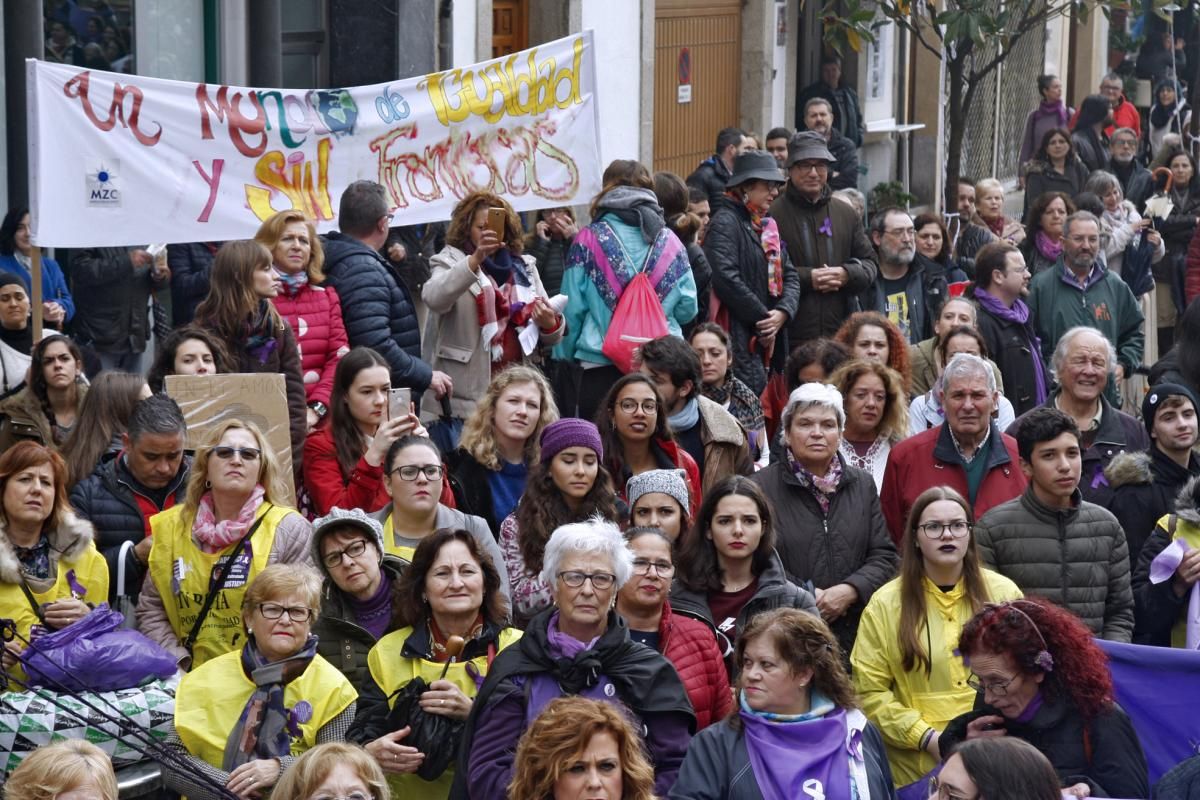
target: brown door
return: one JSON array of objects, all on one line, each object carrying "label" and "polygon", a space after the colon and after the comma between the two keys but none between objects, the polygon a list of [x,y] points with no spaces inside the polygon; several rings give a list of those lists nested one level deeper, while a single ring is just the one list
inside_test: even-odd
[{"label": "brown door", "polygon": [[524,50],[528,48],[528,23],[527,0],[493,0],[493,50],[492,57],[495,58]]},{"label": "brown door", "polygon": [[718,130],[738,123],[741,51],[740,46],[741,0],[658,0],[656,7],[653,160],[654,170],[669,170],[685,178],[704,159],[713,153]]}]

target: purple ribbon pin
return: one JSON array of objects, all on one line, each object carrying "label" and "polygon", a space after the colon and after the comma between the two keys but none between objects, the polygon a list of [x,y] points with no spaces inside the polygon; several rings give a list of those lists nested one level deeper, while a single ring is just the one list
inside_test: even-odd
[{"label": "purple ribbon pin", "polygon": [[68,570],[66,577],[67,581],[72,593],[76,599],[80,599],[86,596],[88,590],[76,580],[76,574],[74,570]]},{"label": "purple ribbon pin", "polygon": [[819,229],[819,233],[831,238],[833,237],[831,218],[827,216]]}]

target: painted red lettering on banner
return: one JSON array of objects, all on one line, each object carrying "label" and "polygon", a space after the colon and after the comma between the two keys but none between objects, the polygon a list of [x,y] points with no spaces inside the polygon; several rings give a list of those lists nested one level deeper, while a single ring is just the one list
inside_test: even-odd
[{"label": "painted red lettering on banner", "polygon": [[[277,212],[290,208],[302,211],[307,218],[316,221],[334,219],[328,179],[329,154],[332,144],[330,137],[322,137],[317,142],[317,178],[314,186],[313,165],[302,152],[293,152],[286,156],[279,150],[273,150],[263,155],[255,165],[255,176],[261,186],[244,184],[247,203],[257,218],[264,221]],[[284,195],[290,203],[287,207],[275,208],[271,201],[278,194]]]},{"label": "painted red lettering on banner", "polygon": [[[230,140],[241,154],[248,157],[258,157],[266,151],[268,142],[266,113],[257,95],[253,93],[234,92],[231,98],[229,86],[221,86],[217,91],[215,104],[209,97],[206,84],[197,84],[196,99],[199,107],[202,139],[214,139],[210,114],[214,115],[218,122],[227,122]],[[240,111],[243,98],[249,103],[254,112],[253,116],[246,116]],[[259,141],[252,143],[246,141],[247,137],[261,137]]]},{"label": "painted red lettering on banner", "polygon": [[[579,171],[572,157],[546,140],[556,132],[555,123],[541,119],[531,126],[491,129],[478,137],[470,132],[453,132],[446,138],[424,148],[424,153],[397,151],[417,136],[417,125],[413,123],[395,128],[373,140],[369,146],[378,156],[378,180],[388,191],[394,208],[407,208],[411,201],[431,202],[442,198],[448,193],[459,199],[474,191],[481,190],[512,196],[533,195],[562,203],[574,197],[579,185]],[[543,182],[550,162],[555,162],[566,174],[555,184]]]},{"label": "painted red lettering on banner", "polygon": [[224,164],[224,159],[214,159],[211,174],[206,173],[203,167],[198,160],[193,160],[193,165],[210,189],[208,199],[201,213],[197,218],[197,222],[207,222],[215,203],[217,195],[220,179]]},{"label": "painted red lettering on banner", "polygon": [[[105,132],[112,130],[118,122],[130,131],[138,142],[147,147],[152,147],[158,142],[162,134],[162,126],[156,123],[157,130],[152,135],[139,129],[139,117],[144,96],[137,86],[112,83],[112,95],[106,119],[100,119],[89,97],[91,72],[85,70],[64,83],[63,90],[67,97],[79,99],[85,116],[98,129]],[[127,116],[124,105],[126,96],[132,98],[131,107]]]}]

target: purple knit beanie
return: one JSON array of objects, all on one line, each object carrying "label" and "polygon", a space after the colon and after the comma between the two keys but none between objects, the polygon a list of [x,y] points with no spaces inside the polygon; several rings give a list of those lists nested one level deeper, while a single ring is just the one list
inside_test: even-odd
[{"label": "purple knit beanie", "polygon": [[599,460],[603,461],[603,447],[598,428],[591,421],[575,418],[563,418],[549,425],[543,430],[540,441],[541,449],[541,464],[548,464],[556,454],[567,448],[580,446],[592,449],[596,454]]}]

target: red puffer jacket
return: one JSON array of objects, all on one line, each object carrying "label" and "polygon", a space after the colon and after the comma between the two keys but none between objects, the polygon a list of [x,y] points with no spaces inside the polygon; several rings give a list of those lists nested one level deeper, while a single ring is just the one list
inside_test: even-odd
[{"label": "red puffer jacket", "polygon": [[321,402],[328,407],[337,363],[349,349],[348,339],[343,320],[339,297],[333,287],[305,284],[293,295],[289,295],[286,286],[281,287],[279,295],[272,300],[276,310],[289,324],[296,339],[301,357],[301,370],[306,393],[306,403]]},{"label": "red puffer jacket", "polygon": [[732,694],[722,655],[712,628],[703,621],[673,613],[669,602],[665,601],[659,631],[659,646],[662,653],[675,667],[684,685],[695,712],[698,731],[723,719],[732,710]]}]

